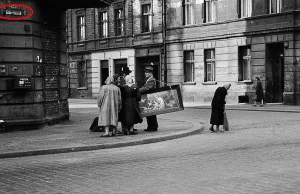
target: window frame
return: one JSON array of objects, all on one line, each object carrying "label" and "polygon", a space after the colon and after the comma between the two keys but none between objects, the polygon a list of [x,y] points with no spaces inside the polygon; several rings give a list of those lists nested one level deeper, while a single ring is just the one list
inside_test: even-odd
[{"label": "window frame", "polygon": [[244,18],[251,17],[253,13],[253,5],[252,0],[239,0],[239,18]]},{"label": "window frame", "polygon": [[[108,21],[108,11],[104,10],[106,11],[100,11],[98,12],[99,16],[98,15],[99,24],[98,22],[99,28],[99,37],[102,38],[107,38],[108,36],[108,31],[109,33],[108,26],[109,28]],[[106,18],[105,19],[104,14],[106,14]]]},{"label": "window frame", "polygon": [[195,54],[194,50],[185,50],[184,53],[184,65],[183,69],[184,81],[186,83],[193,83],[195,80]]},{"label": "window frame", "polygon": [[194,25],[195,23],[193,15],[194,15],[195,9],[194,11],[193,1],[191,0],[184,0],[183,3],[183,25],[187,26],[190,25]]},{"label": "window frame", "polygon": [[[215,49],[205,49],[204,52],[204,82],[214,82],[216,81],[215,70],[216,69],[215,64]],[[208,73],[210,73],[212,78],[211,80],[208,80]],[[211,72],[208,72],[208,65],[211,65]],[[208,56],[208,52],[210,52],[210,58],[206,57]]]},{"label": "window frame", "polygon": [[[115,34],[116,36],[120,36],[125,35],[125,23],[124,12],[124,8],[117,8],[114,10],[115,18]],[[116,13],[119,11],[121,11],[121,14]],[[117,17],[120,15],[121,15],[121,17]]]},{"label": "window frame", "polygon": [[[251,81],[252,71],[252,67],[251,50],[251,46],[249,45],[245,45],[247,46],[240,46],[238,49],[238,56],[239,54],[238,61],[238,81],[241,82],[246,82]],[[246,78],[246,75],[248,75],[248,78]],[[246,68],[244,67],[247,66]]]},{"label": "window frame", "polygon": [[86,88],[87,86],[87,61],[85,60],[83,61],[78,61],[77,66],[77,74],[78,88]]},{"label": "window frame", "polygon": [[[85,16],[83,15],[78,15],[77,18],[77,39],[78,41],[82,41],[86,40],[86,28],[85,23],[86,25]],[[82,22],[84,23],[81,23]]]},{"label": "window frame", "polygon": [[[152,4],[150,3],[146,3],[148,4],[142,4],[141,7],[141,32],[144,33],[151,32],[152,30],[152,24],[153,20],[152,13]],[[149,6],[149,12],[144,12],[144,6]],[[145,26],[146,22],[148,26],[148,31]]]},{"label": "window frame", "polygon": [[[268,0],[268,6],[267,4],[268,8],[268,14],[272,14],[281,13],[282,11],[283,5],[283,1],[281,0]],[[273,9],[272,4],[273,6],[272,1],[275,1],[276,3],[276,8],[275,12],[272,12],[272,7]]]},{"label": "window frame", "polygon": [[217,22],[217,16],[216,1],[212,0],[204,0],[204,8],[203,23],[212,23]]}]

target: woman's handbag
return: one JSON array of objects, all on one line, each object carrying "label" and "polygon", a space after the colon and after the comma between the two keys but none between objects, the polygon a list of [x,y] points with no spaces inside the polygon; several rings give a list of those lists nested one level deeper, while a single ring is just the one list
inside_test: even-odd
[{"label": "woman's handbag", "polygon": [[225,131],[229,131],[229,125],[227,117],[226,112],[222,113],[224,114],[224,117],[223,128]]}]

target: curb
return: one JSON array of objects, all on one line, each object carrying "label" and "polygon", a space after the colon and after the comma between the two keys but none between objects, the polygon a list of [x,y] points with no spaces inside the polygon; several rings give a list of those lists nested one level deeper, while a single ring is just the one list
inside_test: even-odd
[{"label": "curb", "polygon": [[156,137],[152,137],[133,141],[129,141],[123,142],[113,143],[94,145],[75,147],[64,148],[50,149],[39,150],[29,151],[18,152],[4,153],[0,154],[0,159],[10,158],[25,157],[43,155],[44,155],[67,153],[85,151],[90,151],[103,149],[116,148],[132,146],[146,144],[154,143],[164,141],[185,137],[197,134],[199,134],[204,131],[204,127],[199,123],[193,123],[193,127],[184,132],[172,133],[167,135],[163,135]]},{"label": "curb", "polygon": [[[253,109],[249,108],[239,108],[229,107],[224,108],[227,110],[232,110],[249,111],[255,111],[272,112],[285,112],[296,113],[300,113],[300,110],[283,110],[273,109],[275,110],[270,109],[266,109],[258,107]],[[184,107],[187,109],[211,109],[211,107],[197,106],[193,107]]]}]

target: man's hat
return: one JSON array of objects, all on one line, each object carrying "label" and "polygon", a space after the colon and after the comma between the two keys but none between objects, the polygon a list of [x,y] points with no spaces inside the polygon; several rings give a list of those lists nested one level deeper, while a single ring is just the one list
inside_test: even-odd
[{"label": "man's hat", "polygon": [[151,64],[146,66],[145,68],[145,72],[153,72],[153,63],[151,63]]},{"label": "man's hat", "polygon": [[132,71],[128,69],[130,68],[126,66],[122,68],[122,73],[131,73]]}]

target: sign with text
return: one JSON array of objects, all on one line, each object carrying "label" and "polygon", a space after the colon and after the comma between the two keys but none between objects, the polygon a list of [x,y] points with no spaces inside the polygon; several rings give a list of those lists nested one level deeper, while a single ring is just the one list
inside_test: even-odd
[{"label": "sign with text", "polygon": [[16,76],[14,80],[14,88],[17,89],[28,89],[32,88],[31,78],[30,77],[22,76]]}]

